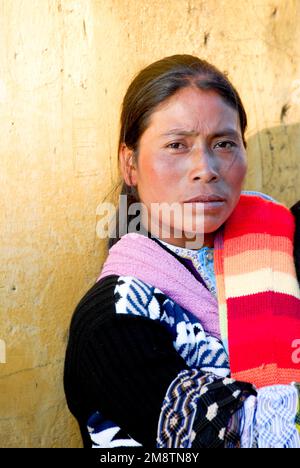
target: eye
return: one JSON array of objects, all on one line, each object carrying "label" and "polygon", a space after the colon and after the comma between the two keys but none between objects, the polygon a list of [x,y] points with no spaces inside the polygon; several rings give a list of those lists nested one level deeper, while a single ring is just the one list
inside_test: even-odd
[{"label": "eye", "polygon": [[221,149],[230,150],[237,146],[237,144],[235,142],[226,140],[227,141],[222,141],[217,143],[215,146],[216,149],[216,147]]},{"label": "eye", "polygon": [[179,142],[175,142],[168,144],[167,147],[168,148],[177,150],[175,149],[181,149],[185,148],[185,145],[183,143]]}]

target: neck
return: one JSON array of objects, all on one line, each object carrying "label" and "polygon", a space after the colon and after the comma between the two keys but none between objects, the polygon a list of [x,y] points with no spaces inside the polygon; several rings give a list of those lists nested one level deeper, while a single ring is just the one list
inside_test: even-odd
[{"label": "neck", "polygon": [[193,250],[198,250],[205,246],[210,247],[214,247],[214,242],[215,232],[209,233],[202,233],[196,234],[192,237],[186,236],[184,232],[173,227],[169,225],[163,227],[162,223],[156,222],[149,222],[148,218],[145,219],[142,212],[141,227],[144,232],[154,236],[163,241],[173,245],[179,247],[185,248]]},{"label": "neck", "polygon": [[192,250],[198,250],[203,247],[210,247],[210,248],[214,247],[214,243],[215,233],[207,233],[192,237],[193,238],[188,238],[184,236],[180,237],[170,234],[169,236],[165,236],[160,232],[156,232],[151,231],[147,231],[148,237],[154,236],[163,241],[172,245],[179,247],[186,248]]},{"label": "neck", "polygon": [[183,237],[179,238],[171,236],[167,238],[162,238],[164,241],[175,246],[186,248],[193,250],[198,250],[203,247],[211,247],[211,249],[214,245],[214,240],[215,234],[213,233],[208,233],[210,234],[206,234],[198,236],[194,236],[193,238],[189,238]]}]

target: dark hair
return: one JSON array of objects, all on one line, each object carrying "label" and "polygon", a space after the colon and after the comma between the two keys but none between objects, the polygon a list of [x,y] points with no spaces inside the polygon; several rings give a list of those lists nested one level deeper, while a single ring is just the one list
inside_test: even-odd
[{"label": "dark hair", "polygon": [[[129,86],[122,103],[121,124],[118,148],[118,155],[123,144],[134,151],[134,157],[137,162],[140,138],[149,125],[150,117],[158,105],[175,94],[178,90],[191,86],[204,90],[214,90],[232,107],[238,112],[243,142],[246,148],[245,136],[244,136],[247,124],[247,116],[238,92],[230,82],[226,75],[206,61],[191,55],[173,55],[157,61],[149,65],[138,73]],[[128,208],[131,203],[140,201],[135,187],[128,187],[124,180],[120,194],[127,195]],[[117,216],[117,238],[109,240],[109,248],[119,240],[118,214]],[[130,220],[128,216],[128,225]]]}]

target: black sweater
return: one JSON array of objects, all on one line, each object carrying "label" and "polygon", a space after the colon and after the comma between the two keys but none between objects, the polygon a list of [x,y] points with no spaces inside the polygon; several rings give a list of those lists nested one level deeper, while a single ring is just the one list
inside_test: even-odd
[{"label": "black sweater", "polygon": [[294,244],[294,254],[296,267],[297,275],[299,283],[300,283],[300,201],[298,201],[291,209],[291,210],[295,217],[296,223],[296,228]]},{"label": "black sweater", "polygon": [[117,424],[133,438],[145,447],[155,448],[158,421],[163,400],[169,385],[182,369],[186,369],[187,365],[174,348],[171,334],[161,323],[142,317],[116,314],[114,291],[118,276],[109,276],[96,283],[85,295],[76,308],[71,324],[65,363],[64,383],[68,406],[70,410],[78,420],[85,447],[90,447],[91,443],[86,426],[88,417],[100,407],[103,415]]}]

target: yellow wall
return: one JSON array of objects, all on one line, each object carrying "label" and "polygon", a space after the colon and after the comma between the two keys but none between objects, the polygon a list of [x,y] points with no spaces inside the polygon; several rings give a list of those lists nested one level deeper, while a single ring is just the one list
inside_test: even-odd
[{"label": "yellow wall", "polygon": [[[116,150],[120,103],[130,79],[141,67],[164,56],[176,53],[191,53],[207,59],[228,72],[241,94],[249,114],[249,172],[246,188],[263,190],[290,205],[300,198],[299,167],[300,139],[300,0],[91,0],[0,0],[0,192],[1,246],[0,269],[0,338],[6,344],[6,364],[0,362],[0,446],[55,447],[81,446],[76,424],[66,408],[62,384],[62,371],[69,321],[75,306],[83,294],[93,283],[101,267],[105,252],[105,243],[96,237],[96,208],[117,178]],[[281,116],[284,105],[287,112]]]}]

